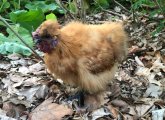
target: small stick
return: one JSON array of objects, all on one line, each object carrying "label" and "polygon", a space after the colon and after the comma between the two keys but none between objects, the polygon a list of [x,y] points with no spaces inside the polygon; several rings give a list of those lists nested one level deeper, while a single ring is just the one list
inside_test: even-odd
[{"label": "small stick", "polygon": [[97,1],[95,1],[99,6],[102,10],[103,11],[111,14],[116,15],[120,17],[124,17],[122,15],[112,11],[104,9],[101,5],[99,5]]},{"label": "small stick", "polygon": [[72,19],[76,20],[75,16],[64,6],[61,0],[55,0],[55,1],[60,7],[66,11],[67,14],[68,12],[68,14]]},{"label": "small stick", "polygon": [[29,48],[34,54],[44,62],[44,61],[38,54],[38,53],[29,46],[18,33],[8,24],[4,18],[0,15],[0,20],[13,32],[20,40],[24,45],[25,43],[25,46]]},{"label": "small stick", "polygon": [[114,1],[115,3],[121,7],[126,11],[129,13],[132,13],[117,1],[115,0]]},{"label": "small stick", "polygon": [[103,11],[111,14],[116,15],[120,17],[124,17],[122,15],[112,11],[108,10],[106,10],[102,8]]}]

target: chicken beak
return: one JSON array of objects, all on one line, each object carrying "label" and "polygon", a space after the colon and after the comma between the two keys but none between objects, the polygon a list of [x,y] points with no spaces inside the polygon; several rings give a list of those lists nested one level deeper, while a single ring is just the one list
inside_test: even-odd
[{"label": "chicken beak", "polygon": [[38,32],[34,31],[36,32],[32,32],[32,37],[34,42],[37,44],[41,42],[40,36],[39,36]]}]

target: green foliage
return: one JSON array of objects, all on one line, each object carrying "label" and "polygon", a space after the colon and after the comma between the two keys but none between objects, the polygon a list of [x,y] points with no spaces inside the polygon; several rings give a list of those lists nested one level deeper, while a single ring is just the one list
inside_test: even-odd
[{"label": "green foliage", "polygon": [[[27,56],[31,55],[31,53],[32,53],[30,49],[25,46],[24,45],[14,34],[15,33],[11,32],[8,28],[7,31],[9,35],[8,37],[4,36],[1,32],[0,37],[0,53],[3,54],[19,53]],[[14,25],[16,26],[12,26],[12,27],[16,32],[20,34],[23,39],[27,41],[24,41],[31,47],[33,47],[33,42],[32,38],[30,34],[26,29],[19,26],[20,25]]]},{"label": "green foliage", "polygon": [[[32,48],[34,45],[31,35],[31,33],[26,29],[22,27],[21,27],[17,24],[11,27],[14,29],[20,36],[21,34],[21,36],[30,47]],[[9,41],[18,43],[24,45],[19,39],[20,38],[16,37],[14,33],[9,29],[7,29],[7,33],[10,35],[7,37],[9,40]]]},{"label": "green foliage", "polygon": [[[56,15],[54,14],[63,14],[65,13],[63,9],[62,9],[56,4],[55,4],[54,0],[28,0],[24,1],[18,0],[1,0],[0,3],[0,14],[7,19],[10,24],[12,24],[12,28],[23,38],[28,45],[32,48],[34,45],[31,34],[32,30],[33,31],[46,19],[57,19]],[[8,29],[7,30],[3,30],[3,35],[1,32],[0,35],[0,53],[2,54],[19,53],[25,55],[31,55],[31,50],[24,45],[19,39],[20,38],[16,37],[14,33]],[[1,21],[0,23],[0,27],[4,29],[4,25]]]},{"label": "green foliage", "polygon": [[46,20],[50,19],[55,20],[57,20],[57,18],[55,14],[51,13],[47,15],[46,16]]},{"label": "green foliage", "polygon": [[68,8],[72,14],[77,14],[78,13],[78,9],[75,1],[73,1],[69,0],[68,6],[69,4]]},{"label": "green foliage", "polygon": [[141,8],[142,9],[143,9],[143,5],[147,5],[151,7],[154,7],[155,5],[153,1],[147,0],[134,0],[134,3],[132,7],[134,8],[132,9],[136,9],[136,10]]},{"label": "green foliage", "polygon": [[0,34],[0,45],[7,41],[9,41],[9,39],[1,33]]},{"label": "green foliage", "polygon": [[1,2],[0,0],[0,13],[4,12],[6,9],[10,7],[10,3],[6,0],[2,0]]},{"label": "green foliage", "polygon": [[31,50],[23,45],[17,44],[19,43],[9,42],[4,42],[4,43],[0,45],[0,53],[3,54],[7,54],[18,53],[23,55],[30,56],[32,54]]},{"label": "green foliage", "polygon": [[157,27],[156,30],[155,30],[150,34],[153,36],[157,36],[157,34],[161,32],[165,27],[165,20],[164,20],[160,21],[160,22]]},{"label": "green foliage", "polygon": [[[29,46],[33,47],[34,44],[31,36],[31,32],[35,30],[43,21],[48,19],[52,19],[56,20],[58,15],[61,14],[61,15],[65,14],[65,11],[58,6],[55,2],[55,0],[24,0],[26,1],[20,0],[0,0],[0,14],[11,24],[12,24],[13,29],[21,35],[21,36]],[[79,3],[83,4],[83,6],[79,6],[78,1],[79,0],[64,0],[64,5],[74,16],[79,18],[83,17],[85,12],[91,13],[100,11],[104,9],[114,8],[113,4],[115,5],[113,0],[87,0],[79,1]],[[150,20],[154,20],[152,19],[157,15],[162,14],[160,15],[165,15],[165,0],[153,0],[155,1],[147,0],[115,0],[124,5],[125,7],[125,2],[129,6],[132,12],[137,11],[141,13],[149,15]],[[1,21],[0,23],[0,27],[4,30],[0,30],[4,33],[0,33],[0,53],[6,54],[15,52],[20,53],[24,55],[30,55],[31,51],[26,47],[24,45],[9,29],[6,30],[3,23]],[[160,32],[164,29],[165,25],[165,20],[161,19],[159,23],[157,28],[152,33],[153,36]]]},{"label": "green foliage", "polygon": [[31,33],[33,29],[34,30],[44,21],[45,17],[45,16],[42,10],[40,9],[36,9],[38,10],[30,10],[28,11],[24,10],[20,10],[15,12],[11,12],[10,14],[10,18],[13,23],[18,23],[23,27],[30,31]]},{"label": "green foliage", "polygon": [[51,11],[55,11],[57,13],[64,14],[64,10],[61,9],[58,5],[54,3],[48,4],[44,1],[33,1],[35,2],[31,2],[25,5],[25,9],[26,8],[30,10],[43,9],[41,10],[45,13]]},{"label": "green foliage", "polygon": [[111,0],[84,0],[81,2],[78,0],[67,0],[69,1],[65,3],[65,6],[67,6],[67,9],[74,15],[76,16],[74,17],[79,17],[83,16],[81,14],[84,12],[82,11],[87,11],[89,13],[98,12],[102,10],[102,9],[106,9],[110,8],[110,6]]},{"label": "green foliage", "polygon": [[[133,11],[137,11],[142,13],[145,14],[149,15],[150,20],[152,21],[154,20],[156,15],[160,15],[160,14],[164,16],[165,18],[165,0],[153,0],[155,1],[147,0],[130,0],[132,1],[132,5],[131,10]],[[156,36],[155,35],[163,30],[165,26],[165,20],[163,19],[161,20],[160,18],[160,20],[156,29],[157,30],[154,30],[151,34],[152,36]]]},{"label": "green foliage", "polygon": [[95,1],[94,5],[96,6],[94,7],[100,7],[100,6],[105,9],[110,7],[109,2],[108,1],[110,0],[93,0]]}]

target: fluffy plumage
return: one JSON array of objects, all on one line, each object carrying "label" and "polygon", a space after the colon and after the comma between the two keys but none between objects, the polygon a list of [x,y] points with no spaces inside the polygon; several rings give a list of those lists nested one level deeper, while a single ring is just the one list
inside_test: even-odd
[{"label": "fluffy plumage", "polygon": [[[63,27],[60,26],[57,21],[47,20],[41,24],[41,25],[33,35],[35,39],[41,41],[38,44],[41,51],[45,52],[44,59],[46,65],[50,72],[57,77],[61,78],[64,82],[78,87],[90,93],[97,93],[105,90],[108,84],[113,78],[116,71],[118,62],[122,61],[127,54],[126,50],[127,44],[127,36],[123,28],[122,23],[114,22],[107,23],[99,25],[84,24],[80,22],[71,22]],[[56,44],[52,45],[47,43],[53,43],[53,41],[57,40]],[[42,50],[41,48],[50,49],[48,50]]]}]

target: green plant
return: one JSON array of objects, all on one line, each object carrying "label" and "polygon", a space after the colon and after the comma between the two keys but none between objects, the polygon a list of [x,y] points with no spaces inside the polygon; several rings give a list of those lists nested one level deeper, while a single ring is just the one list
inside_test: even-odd
[{"label": "green plant", "polygon": [[31,31],[34,30],[44,21],[45,17],[45,16],[42,10],[40,9],[36,9],[38,10],[28,10],[30,11],[23,10],[19,10],[15,12],[12,12],[9,14],[10,18],[11,21],[16,24],[17,23],[19,23],[22,27],[26,28],[29,32],[33,32]]},{"label": "green plant", "polygon": [[102,10],[103,9],[108,9],[110,6],[111,1],[109,0],[69,0],[67,1],[55,0],[58,5],[65,10],[65,13],[73,19],[77,20],[81,20],[81,21],[85,22],[86,15],[87,11],[89,13],[93,13],[94,11],[96,12],[97,10],[97,12]]},{"label": "green plant", "polygon": [[[157,27],[151,34],[152,36],[156,36],[155,35],[163,30],[165,26],[165,19],[164,21],[165,15],[165,1],[163,0],[152,0],[154,1],[148,0],[131,0],[131,11],[132,11],[134,16],[136,16],[135,10],[136,11],[137,11],[146,15],[150,15],[148,16],[151,21],[159,21]],[[163,17],[163,19],[159,19],[158,17],[157,19],[154,17],[159,15],[162,15]]]},{"label": "green plant", "polygon": [[56,2],[49,3],[48,1],[48,3],[45,1],[32,1],[34,2],[30,2],[24,6],[26,7],[24,8],[28,8],[26,9],[31,10],[42,9],[43,13],[46,13],[52,11],[50,12],[54,11],[54,13],[57,13],[64,14],[64,10],[60,8],[57,4],[54,3]]},{"label": "green plant", "polygon": [[[1,32],[0,37],[0,53],[3,54],[19,53],[27,56],[31,55],[32,52],[31,51],[28,47],[24,46],[24,44],[18,39],[19,38],[15,36],[13,32],[11,32],[8,28],[7,31],[9,35],[8,37],[4,36]],[[17,25],[12,26],[13,29],[22,36],[23,39],[27,41],[24,41],[31,47],[33,47],[33,41],[30,34],[29,33],[26,29],[21,27],[17,24]]]},{"label": "green plant", "polygon": [[5,28],[3,23],[0,20],[0,25],[1,29],[3,26],[3,33],[0,33],[0,53],[3,54],[10,54],[15,52],[18,53],[25,55],[31,55],[32,51],[34,51],[30,48],[33,48],[34,44],[31,36],[31,32],[35,30],[45,19],[57,19],[56,15],[54,14],[64,14],[64,10],[63,10],[56,4],[55,4],[54,0],[30,0],[24,1],[16,0],[10,1],[6,0],[2,0],[1,2],[0,0],[0,12],[8,21],[11,26],[12,24],[12,29],[21,36],[24,40],[25,44],[21,42],[19,38],[10,30]]},{"label": "green plant", "polygon": [[0,0],[0,13],[4,12],[4,11],[10,7],[10,3],[6,0],[2,0],[1,2]]}]

